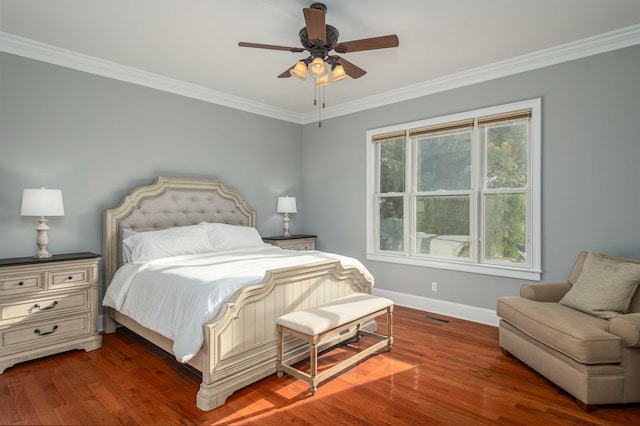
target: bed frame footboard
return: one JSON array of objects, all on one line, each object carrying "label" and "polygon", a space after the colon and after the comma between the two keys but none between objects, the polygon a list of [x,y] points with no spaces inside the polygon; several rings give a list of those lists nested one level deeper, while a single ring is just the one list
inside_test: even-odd
[{"label": "bed frame footboard", "polygon": [[[197,397],[197,406],[201,409],[207,411],[222,405],[233,392],[276,372],[277,340],[275,324],[276,318],[286,313],[319,305],[352,293],[371,293],[372,285],[356,268],[343,268],[339,261],[328,261],[312,264],[303,268],[284,268],[268,272],[263,283],[240,290],[223,308],[218,315],[204,327],[204,342],[208,355],[203,358],[202,381]],[[285,340],[285,353],[288,358],[306,358],[306,344],[295,339]],[[353,332],[337,336],[324,346],[333,345],[352,337]],[[368,326],[375,329],[375,323]]]}]

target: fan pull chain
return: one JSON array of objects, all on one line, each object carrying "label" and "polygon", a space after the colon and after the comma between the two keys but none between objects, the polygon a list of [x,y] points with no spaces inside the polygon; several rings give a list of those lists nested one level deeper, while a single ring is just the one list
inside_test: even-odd
[{"label": "fan pull chain", "polygon": [[314,82],[314,98],[313,105],[316,106],[317,104],[318,91],[316,86]]},{"label": "fan pull chain", "polygon": [[[321,128],[321,106],[319,102],[318,107],[318,127]],[[323,98],[322,94],[323,90],[323,86],[318,86],[318,89],[317,89],[321,103],[323,103]]]},{"label": "fan pull chain", "polygon": [[314,98],[313,105],[318,107],[318,127],[321,127],[321,111],[326,107],[325,100],[325,89],[324,85],[319,85],[316,83],[314,83]]},{"label": "fan pull chain", "polygon": [[318,109],[318,127],[321,128],[322,124],[321,116],[322,116],[321,112],[325,107],[325,87],[324,85],[320,87],[320,96],[322,105]]},{"label": "fan pull chain", "polygon": [[318,84],[314,82],[314,99],[313,104],[314,106],[318,106],[318,127],[321,127],[321,123],[320,118],[321,120],[320,108],[320,104],[323,100],[321,98],[319,103],[317,98],[321,97],[321,94],[320,89]]},{"label": "fan pull chain", "polygon": [[322,86],[322,107],[324,110],[325,106],[325,101],[326,97],[325,92],[325,86]]}]

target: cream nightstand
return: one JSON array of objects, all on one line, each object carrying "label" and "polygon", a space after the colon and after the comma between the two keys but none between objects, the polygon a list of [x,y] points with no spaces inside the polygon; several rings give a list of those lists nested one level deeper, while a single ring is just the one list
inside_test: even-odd
[{"label": "cream nightstand", "polygon": [[7,368],[17,363],[74,349],[94,350],[101,347],[102,337],[97,330],[98,292],[98,265],[101,257],[95,253],[80,253],[56,255],[46,259],[20,258],[0,259],[0,375]]},{"label": "cream nightstand", "polygon": [[313,235],[303,235],[292,235],[289,237],[277,236],[267,237],[263,238],[263,241],[282,248],[292,250],[315,250],[315,244],[317,236]]}]

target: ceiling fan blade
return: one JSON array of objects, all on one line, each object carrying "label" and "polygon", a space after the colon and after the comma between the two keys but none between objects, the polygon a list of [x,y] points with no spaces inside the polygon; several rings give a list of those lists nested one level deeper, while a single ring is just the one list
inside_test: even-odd
[{"label": "ceiling fan blade", "polygon": [[309,41],[318,47],[324,46],[326,42],[326,36],[325,13],[322,9],[304,8],[303,10]]},{"label": "ceiling fan blade", "polygon": [[287,78],[291,77],[291,75],[290,70],[294,68],[295,67],[295,63],[294,65],[290,67],[279,75],[278,74],[277,78]]},{"label": "ceiling fan blade", "polygon": [[336,57],[339,64],[343,66],[346,74],[355,79],[361,77],[366,74],[366,71],[362,69],[350,62],[340,57]]},{"label": "ceiling fan blade", "polygon": [[237,46],[244,47],[257,48],[274,50],[278,50],[294,52],[302,52],[306,49],[299,47],[292,47],[273,45],[262,44],[245,42],[239,42]]},{"label": "ceiling fan blade", "polygon": [[399,40],[397,35],[386,35],[388,36],[383,36],[338,43],[334,48],[335,51],[339,53],[349,53],[359,51],[387,48],[395,47],[399,46]]}]

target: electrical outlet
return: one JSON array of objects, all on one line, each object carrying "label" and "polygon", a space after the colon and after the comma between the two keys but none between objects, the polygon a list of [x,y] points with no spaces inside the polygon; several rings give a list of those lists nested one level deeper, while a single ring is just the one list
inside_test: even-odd
[{"label": "electrical outlet", "polygon": [[431,290],[434,292],[438,291],[437,290],[437,281],[436,283],[435,281],[431,283]]}]

